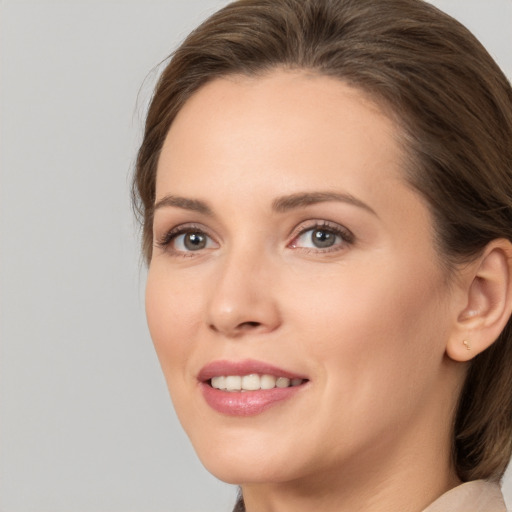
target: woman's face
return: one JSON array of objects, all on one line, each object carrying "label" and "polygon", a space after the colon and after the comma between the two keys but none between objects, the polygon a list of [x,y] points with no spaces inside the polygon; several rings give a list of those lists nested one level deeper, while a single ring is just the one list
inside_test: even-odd
[{"label": "woman's face", "polygon": [[219,478],[236,483],[286,482],[327,475],[343,467],[350,476],[377,466],[380,459],[391,465],[416,460],[449,430],[449,412],[454,403],[454,382],[444,353],[454,313],[450,289],[433,243],[433,226],[426,204],[404,179],[403,160],[395,125],[360,92],[335,79],[296,72],[277,71],[260,78],[234,77],[216,80],[203,87],[184,105],[168,133],[158,165],[154,227],[155,244],[147,284],[147,312],[149,327],[178,416],[205,466]]}]

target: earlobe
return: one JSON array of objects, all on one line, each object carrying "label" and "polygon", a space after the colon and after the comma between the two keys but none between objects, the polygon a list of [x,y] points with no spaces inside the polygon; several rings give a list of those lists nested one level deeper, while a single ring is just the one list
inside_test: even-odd
[{"label": "earlobe", "polygon": [[467,267],[468,273],[464,276],[466,299],[464,309],[460,311],[456,320],[456,327],[453,331],[446,348],[447,355],[453,360],[463,362],[468,361],[489,347],[498,337],[507,324],[512,312],[512,244],[506,239],[497,239],[489,243],[480,257],[473,263]]}]

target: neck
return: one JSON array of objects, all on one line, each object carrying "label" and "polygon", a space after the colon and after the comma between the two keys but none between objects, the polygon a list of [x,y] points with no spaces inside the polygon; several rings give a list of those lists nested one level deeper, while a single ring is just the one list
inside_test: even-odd
[{"label": "neck", "polygon": [[444,493],[461,483],[448,463],[440,466],[438,458],[430,464],[426,465],[417,460],[403,460],[388,464],[387,471],[368,470],[362,477],[351,469],[341,472],[313,476],[293,482],[242,486],[246,512],[298,512],[314,510],[318,512],[394,512],[420,512]]}]

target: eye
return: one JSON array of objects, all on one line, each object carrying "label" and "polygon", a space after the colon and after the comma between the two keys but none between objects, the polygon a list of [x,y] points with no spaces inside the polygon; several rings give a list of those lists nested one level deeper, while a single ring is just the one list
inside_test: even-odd
[{"label": "eye", "polygon": [[180,251],[196,251],[207,248],[211,245],[211,239],[205,234],[201,232],[189,232],[176,236],[174,239],[174,249]]},{"label": "eye", "polygon": [[354,237],[350,231],[343,227],[332,223],[322,222],[322,224],[316,224],[310,227],[302,228],[297,236],[292,240],[290,246],[293,248],[299,248],[326,251],[340,249],[345,245],[353,243]]},{"label": "eye", "polygon": [[179,226],[167,232],[161,240],[157,242],[158,246],[173,253],[187,253],[196,252],[213,248],[215,248],[219,245],[203,230],[194,226]]}]

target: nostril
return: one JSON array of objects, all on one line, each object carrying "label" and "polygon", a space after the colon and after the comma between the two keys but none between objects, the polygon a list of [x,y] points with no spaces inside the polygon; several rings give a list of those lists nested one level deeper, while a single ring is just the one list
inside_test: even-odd
[{"label": "nostril", "polygon": [[[248,322],[243,322],[237,325],[233,330],[232,334],[236,335],[236,333],[240,333],[246,331],[253,330],[263,325],[262,323],[255,321],[246,321]],[[214,324],[209,324],[209,328],[216,332],[224,332],[223,329],[218,327]]]},{"label": "nostril", "polygon": [[244,329],[244,328],[248,329],[255,328],[261,325],[261,323],[254,321],[247,321],[249,322],[245,322],[239,325],[239,328]]}]

